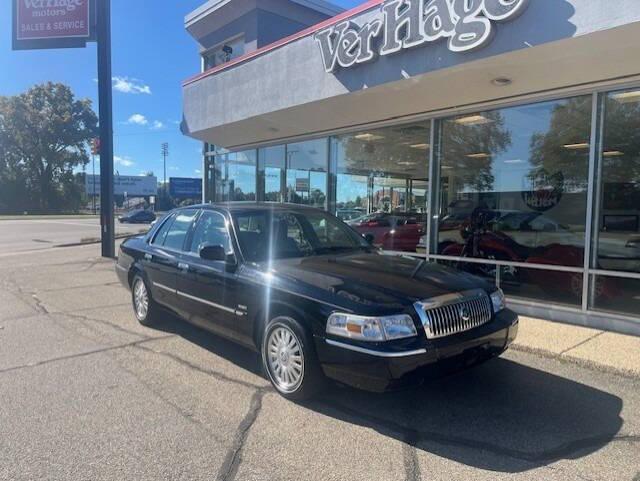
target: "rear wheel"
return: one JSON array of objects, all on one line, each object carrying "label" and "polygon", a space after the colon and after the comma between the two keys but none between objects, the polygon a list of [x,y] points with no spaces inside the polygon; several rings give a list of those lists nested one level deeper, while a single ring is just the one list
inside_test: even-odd
[{"label": "rear wheel", "polygon": [[297,400],[307,399],[318,393],[324,384],[324,376],[319,365],[310,337],[298,322],[291,318],[285,317],[278,317],[269,322],[265,329],[262,346],[262,356],[263,366],[274,388],[283,396],[288,399]]},{"label": "rear wheel", "polygon": [[153,325],[157,319],[157,314],[158,308],[157,306],[151,297],[147,284],[140,274],[136,274],[133,279],[131,293],[132,291],[132,301],[135,315],[140,324],[147,326]]}]

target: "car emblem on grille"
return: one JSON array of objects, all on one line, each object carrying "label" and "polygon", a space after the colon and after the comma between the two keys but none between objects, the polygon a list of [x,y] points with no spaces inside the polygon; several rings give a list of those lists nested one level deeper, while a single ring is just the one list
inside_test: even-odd
[{"label": "car emblem on grille", "polygon": [[470,312],[468,308],[469,307],[462,305],[464,306],[460,306],[459,311],[460,316],[462,320],[462,321],[466,322],[470,320],[471,316]]}]

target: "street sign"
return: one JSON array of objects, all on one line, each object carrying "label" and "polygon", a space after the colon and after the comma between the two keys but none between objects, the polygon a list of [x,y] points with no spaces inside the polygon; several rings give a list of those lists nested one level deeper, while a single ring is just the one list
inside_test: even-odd
[{"label": "street sign", "polygon": [[93,27],[95,23],[95,10],[93,6],[94,0],[13,0],[13,50],[60,48],[81,48],[86,46],[87,41],[95,40],[93,33]]},{"label": "street sign", "polygon": [[296,192],[309,192],[310,190],[310,179],[308,178],[296,178]]},{"label": "street sign", "polygon": [[[114,176],[114,195],[123,195],[129,197],[145,197],[157,195],[157,178],[154,176]],[[100,175],[95,175],[87,174],[85,177],[85,187],[87,195],[91,196],[96,195],[101,195],[101,179]]]},{"label": "street sign", "polygon": [[173,177],[169,179],[169,188],[170,196],[176,198],[189,198],[200,199],[202,196],[202,179],[198,178],[177,178]]}]

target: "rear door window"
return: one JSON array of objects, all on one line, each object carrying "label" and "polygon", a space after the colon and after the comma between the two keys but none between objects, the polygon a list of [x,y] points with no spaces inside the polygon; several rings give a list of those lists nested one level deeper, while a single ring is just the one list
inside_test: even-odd
[{"label": "rear door window", "polygon": [[181,211],[175,214],[175,218],[165,237],[163,245],[164,247],[175,250],[183,250],[186,238],[195,217],[198,211],[196,210],[187,210],[185,211]]},{"label": "rear door window", "polygon": [[167,236],[168,232],[172,225],[176,215],[172,215],[164,221],[156,233],[151,243],[152,245],[162,246]]}]

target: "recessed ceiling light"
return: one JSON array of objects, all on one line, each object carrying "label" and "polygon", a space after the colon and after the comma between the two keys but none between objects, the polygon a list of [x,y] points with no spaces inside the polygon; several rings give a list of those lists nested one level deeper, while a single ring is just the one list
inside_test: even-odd
[{"label": "recessed ceiling light", "polygon": [[630,91],[613,94],[611,96],[613,99],[621,103],[625,103],[640,102],[640,89],[635,91]]},{"label": "recessed ceiling light", "polygon": [[355,135],[355,138],[359,140],[372,141],[377,140],[384,139],[384,136],[375,134],[368,133],[365,133],[361,134]]},{"label": "recessed ceiling light", "polygon": [[513,83],[513,80],[509,78],[505,77],[498,77],[492,80],[492,84],[499,87],[502,87],[510,85]]},{"label": "recessed ceiling light", "polygon": [[516,164],[525,162],[521,159],[513,159],[509,160],[505,160],[504,163],[507,164]]},{"label": "recessed ceiling light", "polygon": [[417,165],[417,162],[405,161],[400,161],[396,164],[404,166],[410,166]]},{"label": "recessed ceiling light", "polygon": [[482,159],[491,157],[492,156],[488,153],[475,153],[471,154],[467,154],[466,157],[474,159]]},{"label": "recessed ceiling light", "polygon": [[463,117],[453,120],[457,123],[461,125],[480,125],[490,123],[494,121],[480,115],[473,115],[471,116]]},{"label": "recessed ceiling light", "polygon": [[420,143],[418,144],[414,144],[410,145],[410,147],[416,149],[427,150],[430,146],[429,144],[425,143]]},{"label": "recessed ceiling light", "polygon": [[607,151],[603,152],[603,156],[606,157],[615,157],[624,156],[625,154],[625,153],[621,151],[614,150],[612,151]]},{"label": "recessed ceiling light", "polygon": [[589,143],[576,143],[574,144],[566,144],[563,146],[565,149],[572,150],[582,150],[591,148]]}]

